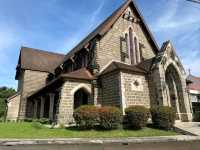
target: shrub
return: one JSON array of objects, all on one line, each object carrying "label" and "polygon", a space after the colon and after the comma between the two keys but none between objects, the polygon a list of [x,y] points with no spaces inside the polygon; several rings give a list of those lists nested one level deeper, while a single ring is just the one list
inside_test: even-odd
[{"label": "shrub", "polygon": [[83,129],[90,129],[94,127],[98,122],[99,116],[98,112],[98,108],[94,106],[90,105],[85,105],[80,107],[75,110],[73,116],[77,126]]},{"label": "shrub", "polygon": [[143,106],[132,106],[130,107],[125,110],[128,126],[135,129],[140,129],[146,126],[149,115],[149,110]]},{"label": "shrub", "polygon": [[101,128],[109,130],[111,129],[115,129],[119,127],[122,121],[122,112],[120,111],[121,110],[115,107],[103,107],[99,109],[99,124]]},{"label": "shrub", "polygon": [[193,115],[193,121],[198,122],[200,122],[200,111],[196,111]]},{"label": "shrub", "polygon": [[161,107],[153,108],[151,109],[151,113],[153,125],[158,128],[169,130],[172,128],[175,122],[176,113],[175,112],[171,107],[165,106],[159,106]]}]

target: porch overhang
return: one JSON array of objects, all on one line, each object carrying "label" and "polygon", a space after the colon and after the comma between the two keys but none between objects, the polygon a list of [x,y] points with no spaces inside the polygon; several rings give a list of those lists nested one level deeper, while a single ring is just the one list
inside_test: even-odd
[{"label": "porch overhang", "polygon": [[55,89],[59,89],[66,80],[82,80],[91,81],[97,79],[85,68],[81,68],[81,69],[68,73],[62,74],[58,77],[49,82],[48,84],[38,90],[34,92],[29,94],[27,98],[29,99],[33,99],[34,98],[42,95],[47,93],[51,93],[55,91],[57,90]]}]

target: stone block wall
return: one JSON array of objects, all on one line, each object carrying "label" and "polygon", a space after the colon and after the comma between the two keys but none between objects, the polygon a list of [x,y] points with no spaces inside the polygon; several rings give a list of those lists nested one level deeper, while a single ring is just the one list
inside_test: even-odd
[{"label": "stone block wall", "polygon": [[[153,51],[152,47],[147,39],[146,35],[145,34],[140,25],[140,24],[133,23],[124,19],[123,19],[122,15],[116,22],[110,30],[98,41],[97,42],[97,51],[96,49],[97,55],[97,62],[101,70],[109,61],[114,60],[121,61],[121,51],[120,38],[124,36],[125,31],[127,31],[130,26],[133,28],[133,32],[138,36],[139,43],[143,44],[144,46],[144,48],[142,48],[142,53],[144,58],[147,59],[154,57],[155,55]],[[135,16],[134,12],[129,8],[125,11],[131,11],[131,13]],[[130,59],[128,59],[127,58],[126,63],[130,63]]]},{"label": "stone block wall", "polygon": [[102,76],[101,79],[101,83],[102,85],[101,90],[102,88],[101,92],[102,96],[100,97],[102,98],[101,101],[101,105],[104,106],[114,106],[119,107],[121,106],[120,91],[120,85],[119,72],[113,72]]},{"label": "stone block wall", "polygon": [[122,92],[123,97],[122,102],[124,98],[126,107],[132,106],[135,105],[140,105],[144,106],[148,108],[150,108],[150,96],[148,82],[147,78],[143,75],[140,75],[134,74],[130,72],[121,72],[121,80],[122,88],[125,88],[123,89],[122,90],[123,94]]},{"label": "stone block wall", "polygon": [[26,114],[26,109],[27,99],[26,99],[29,93],[33,92],[39,89],[44,86],[45,86],[47,77],[48,77],[48,73],[46,72],[42,72],[29,70],[25,70],[22,76],[24,77],[20,79],[23,80],[21,87],[22,88],[21,91],[20,106],[19,115],[19,119],[24,119]]},{"label": "stone block wall", "polygon": [[[58,124],[68,124],[72,122],[73,122],[73,118],[74,104],[74,95],[76,91],[82,88],[83,88],[92,95],[92,87],[89,81],[70,80],[69,80],[65,81],[61,88],[60,98],[59,109],[57,116],[58,120],[57,119]],[[92,96],[91,98],[90,96],[88,104],[93,104]]]}]

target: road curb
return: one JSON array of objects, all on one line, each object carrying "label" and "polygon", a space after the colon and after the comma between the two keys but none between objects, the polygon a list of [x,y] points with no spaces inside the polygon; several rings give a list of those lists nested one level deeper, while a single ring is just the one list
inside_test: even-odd
[{"label": "road curb", "polygon": [[191,136],[181,135],[179,136],[168,136],[150,137],[142,137],[120,138],[97,138],[93,139],[89,138],[65,138],[47,139],[0,139],[0,145],[3,146],[23,145],[34,145],[39,144],[43,145],[50,144],[101,144],[120,143],[124,144],[131,143],[145,143],[168,142],[173,142],[192,141],[200,141],[200,136]]}]

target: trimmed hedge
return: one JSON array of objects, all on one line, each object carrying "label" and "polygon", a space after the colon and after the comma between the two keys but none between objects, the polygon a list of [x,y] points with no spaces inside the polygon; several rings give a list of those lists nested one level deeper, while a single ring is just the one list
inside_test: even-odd
[{"label": "trimmed hedge", "polygon": [[122,115],[123,117],[121,110],[119,108],[113,107],[101,107],[103,108],[99,108],[99,124],[101,128],[109,130],[113,129],[117,129],[120,125],[122,121]]},{"label": "trimmed hedge", "polygon": [[94,126],[98,123],[99,117],[98,108],[94,106],[90,105],[85,105],[81,106],[75,110],[73,116],[77,126],[83,129],[90,129],[94,128]]},{"label": "trimmed hedge", "polygon": [[161,107],[153,108],[151,109],[151,113],[153,125],[158,128],[169,130],[172,129],[175,122],[176,114],[174,110],[173,109],[173,108],[166,106],[159,106]]},{"label": "trimmed hedge", "polygon": [[133,106],[126,108],[125,113],[126,113],[126,117],[128,122],[128,126],[135,129],[140,129],[146,126],[148,120],[149,114],[149,110],[143,106]]}]

